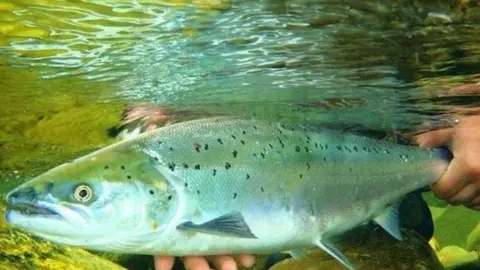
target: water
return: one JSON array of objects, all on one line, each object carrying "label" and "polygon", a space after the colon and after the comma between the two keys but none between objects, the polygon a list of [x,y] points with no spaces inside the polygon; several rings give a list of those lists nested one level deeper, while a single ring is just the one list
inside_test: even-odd
[{"label": "water", "polygon": [[452,113],[467,114],[474,112],[478,102],[480,75],[480,48],[477,37],[480,32],[480,8],[475,1],[419,1],[414,6],[408,1],[347,1],[281,0],[243,1],[209,0],[130,1],[96,0],[86,1],[15,0],[0,2],[0,125],[0,179],[4,180],[2,191],[57,164],[113,142],[106,131],[120,120],[124,104],[148,103],[181,110],[200,110],[205,113],[246,115],[290,121],[379,130],[412,131],[419,125],[442,126],[452,124]]}]

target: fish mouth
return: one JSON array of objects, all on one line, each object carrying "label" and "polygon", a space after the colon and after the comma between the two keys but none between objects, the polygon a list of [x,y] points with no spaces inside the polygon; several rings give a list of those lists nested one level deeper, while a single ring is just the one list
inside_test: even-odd
[{"label": "fish mouth", "polygon": [[62,217],[53,209],[45,205],[41,205],[36,203],[31,203],[21,202],[23,203],[19,203],[12,205],[8,206],[10,211],[15,211],[25,216],[31,216],[29,217],[39,216],[60,217]]}]

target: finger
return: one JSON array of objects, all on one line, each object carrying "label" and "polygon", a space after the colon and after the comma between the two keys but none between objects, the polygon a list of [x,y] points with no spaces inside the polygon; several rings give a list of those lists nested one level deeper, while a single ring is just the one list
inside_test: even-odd
[{"label": "finger", "polygon": [[469,172],[467,167],[463,166],[459,160],[454,158],[450,164],[447,169],[437,182],[432,185],[432,190],[437,197],[441,199],[447,200],[457,193],[470,183],[469,177]]},{"label": "finger", "polygon": [[237,268],[235,260],[230,256],[224,255],[219,255],[215,256],[208,256],[207,259],[214,265],[217,270],[236,270]]},{"label": "finger", "polygon": [[467,207],[471,209],[478,210],[480,210],[480,195],[479,195],[468,204],[466,204]]},{"label": "finger", "polygon": [[469,184],[466,186],[457,193],[447,200],[450,202],[458,204],[467,204],[474,200],[476,198],[477,194],[477,188],[475,184]]},{"label": "finger", "polygon": [[235,256],[235,260],[244,267],[248,268],[253,267],[253,266],[255,263],[255,257],[251,255],[241,254],[242,255],[237,255]]},{"label": "finger", "polygon": [[454,131],[454,128],[449,128],[445,129],[441,129],[427,132],[413,137],[413,139],[420,147],[425,148],[429,148],[433,147],[446,145],[450,142],[452,135]]},{"label": "finger", "polygon": [[169,256],[155,256],[154,259],[154,266],[156,270],[170,270],[173,268],[174,262],[174,258]]},{"label": "finger", "polygon": [[210,268],[206,259],[202,257],[196,256],[188,256],[190,257],[186,257],[183,259],[183,263],[186,269],[189,270],[210,270]]}]

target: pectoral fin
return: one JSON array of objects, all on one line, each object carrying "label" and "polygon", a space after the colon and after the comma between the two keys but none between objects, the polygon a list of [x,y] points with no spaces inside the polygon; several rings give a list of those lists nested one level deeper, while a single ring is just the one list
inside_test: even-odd
[{"label": "pectoral fin", "polygon": [[350,270],[355,270],[354,266],[353,266],[341,251],[337,249],[334,245],[325,240],[320,240],[316,242],[316,245],[321,248],[329,254],[339,261]]},{"label": "pectoral fin", "polygon": [[403,237],[400,230],[399,221],[399,209],[398,205],[395,205],[385,210],[385,212],[375,218],[374,221],[390,234],[394,237],[399,240],[403,240]]},{"label": "pectoral fin", "polygon": [[200,224],[195,224],[191,222],[186,222],[181,224],[177,226],[177,229],[182,230],[188,230],[206,233],[213,234],[218,234],[232,236],[242,238],[257,238],[251,231],[248,225],[245,221],[242,214],[239,212],[233,212]]}]

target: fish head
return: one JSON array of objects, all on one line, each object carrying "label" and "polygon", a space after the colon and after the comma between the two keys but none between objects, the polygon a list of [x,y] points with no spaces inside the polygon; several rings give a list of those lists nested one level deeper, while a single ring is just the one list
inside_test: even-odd
[{"label": "fish head", "polygon": [[139,237],[142,235],[145,243],[152,240],[151,235],[160,233],[166,229],[175,215],[179,204],[177,193],[172,185],[166,181],[155,167],[155,160],[138,150],[126,148],[103,149],[52,169],[21,185],[10,192],[6,198],[10,208],[5,215],[6,221],[28,232],[58,243],[106,251],[130,251],[139,247],[140,243]]}]

